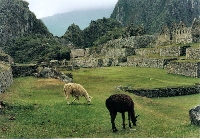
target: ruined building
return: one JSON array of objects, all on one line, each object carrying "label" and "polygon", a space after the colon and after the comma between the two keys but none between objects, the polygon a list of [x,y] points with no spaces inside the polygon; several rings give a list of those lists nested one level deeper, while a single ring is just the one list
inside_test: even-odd
[{"label": "ruined building", "polygon": [[171,27],[170,28],[167,26],[163,26],[162,30],[158,37],[157,44],[157,45],[161,45],[178,44],[185,44],[195,42],[200,42],[200,19],[196,19],[196,17],[193,22],[192,27],[188,27],[181,21],[179,24],[173,23]]}]

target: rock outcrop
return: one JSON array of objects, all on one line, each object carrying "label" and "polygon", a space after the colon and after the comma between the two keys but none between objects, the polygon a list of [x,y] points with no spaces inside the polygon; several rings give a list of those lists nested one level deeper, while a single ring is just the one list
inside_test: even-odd
[{"label": "rock outcrop", "polygon": [[73,81],[73,77],[72,76],[70,77],[61,72],[58,71],[52,68],[49,68],[45,67],[38,73],[37,77],[48,78],[55,78],[60,80],[66,83],[72,82]]},{"label": "rock outcrop", "polygon": [[28,5],[30,4],[26,1],[22,0],[1,0],[0,3],[0,46],[4,45],[5,44],[12,39],[14,39],[23,36],[27,34],[37,34],[35,33],[42,34],[50,34],[48,31],[47,27],[45,26],[41,20],[36,19],[36,16],[30,11]]},{"label": "rock outcrop", "polygon": [[200,4],[199,0],[158,0],[154,1],[146,0],[118,0],[118,2],[115,7],[111,16],[111,18],[113,18],[122,23],[122,25],[126,26],[130,24],[138,25],[142,25],[147,29],[147,33],[153,33],[161,31],[161,27],[167,23],[169,27],[169,25],[174,22],[178,22],[182,21],[187,25],[191,26],[193,19],[199,17],[200,13]]},{"label": "rock outcrop", "polygon": [[191,124],[195,125],[200,126],[200,105],[197,106],[189,110],[189,115],[191,122]]}]

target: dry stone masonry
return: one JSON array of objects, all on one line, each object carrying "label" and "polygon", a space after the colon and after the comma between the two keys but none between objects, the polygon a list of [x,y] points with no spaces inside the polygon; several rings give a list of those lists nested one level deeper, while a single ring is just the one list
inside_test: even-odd
[{"label": "dry stone masonry", "polygon": [[174,58],[163,59],[159,58],[151,58],[147,57],[135,56],[130,56],[132,57],[127,57],[127,64],[128,66],[143,67],[156,68],[160,68],[164,69],[170,61],[174,60]]},{"label": "dry stone masonry", "polygon": [[200,45],[197,47],[188,48],[186,54],[186,59],[193,59],[200,60]]},{"label": "dry stone masonry", "polygon": [[7,88],[10,87],[13,82],[13,80],[12,69],[10,68],[6,69],[8,70],[1,71],[0,69],[0,93],[4,93]]},{"label": "dry stone masonry", "polygon": [[19,64],[21,65],[12,65],[11,67],[12,69],[13,77],[21,77],[30,76],[34,76],[34,74],[38,72],[37,69],[38,66],[34,64],[23,65]]},{"label": "dry stone masonry", "polygon": [[160,48],[160,56],[167,57],[177,57],[186,55],[186,48],[191,47],[189,46],[167,46],[169,47],[164,47]]},{"label": "dry stone masonry", "polygon": [[200,87],[197,85],[193,85],[195,86],[183,87],[173,87],[165,88],[149,89],[129,89],[130,87],[129,88],[125,87],[121,87],[121,90],[126,91],[130,93],[132,93],[139,96],[150,98],[167,97],[171,97],[185,95],[197,94],[200,93]]},{"label": "dry stone masonry", "polygon": [[10,66],[10,63],[14,62],[13,61],[13,60],[10,56],[6,54],[1,50],[0,51],[0,93],[6,92],[4,91],[9,87],[10,87],[13,82],[13,79],[12,70]]},{"label": "dry stone masonry", "polygon": [[193,62],[187,61],[189,62],[183,61],[173,61],[171,62],[170,62],[167,68],[167,73],[181,75],[193,77],[198,78],[200,78],[200,62]]}]

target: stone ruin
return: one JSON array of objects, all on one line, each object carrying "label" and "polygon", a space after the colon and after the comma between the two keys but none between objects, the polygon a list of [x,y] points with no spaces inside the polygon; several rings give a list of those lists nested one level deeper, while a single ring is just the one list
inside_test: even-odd
[{"label": "stone ruin", "polygon": [[[120,66],[131,66],[142,67],[159,68],[166,69],[167,73],[188,76],[198,78],[200,78],[200,45],[195,47],[188,45],[189,44],[186,45],[182,44],[184,45],[174,46],[161,47],[143,48],[131,48],[126,46],[126,48],[122,47],[121,49],[120,47],[116,48],[104,47],[96,52],[92,52],[91,55],[87,56],[91,53],[87,53],[87,55],[71,59],[69,63],[71,64],[67,66],[66,66],[68,70],[71,70],[76,69],[72,67],[82,67],[86,68],[97,67]],[[91,47],[88,52],[96,50],[91,50],[90,51]],[[81,51],[85,51],[84,49]],[[190,72],[187,71],[190,70]]]},{"label": "stone ruin", "polygon": [[166,26],[163,26],[161,33],[158,35],[157,46],[162,46],[172,44],[186,44],[194,42],[194,43],[199,42],[200,42],[200,19],[195,18],[193,22],[191,27],[188,27],[181,21],[179,24],[173,23],[171,27]]},{"label": "stone ruin", "polygon": [[[96,67],[119,66],[129,66],[146,67],[161,68],[166,69],[168,73],[200,78],[200,69],[199,65],[200,55],[200,45],[195,47],[191,46],[191,42],[200,42],[200,19],[194,19],[192,27],[187,27],[182,21],[178,24],[174,24],[170,29],[166,25],[158,36],[153,35],[135,36],[113,40],[109,41],[101,46],[84,49],[72,49],[71,54],[71,60],[69,61],[70,65],[67,66],[69,70],[73,70],[73,67],[82,67],[87,68]],[[191,74],[188,73],[188,69],[191,69]]]}]

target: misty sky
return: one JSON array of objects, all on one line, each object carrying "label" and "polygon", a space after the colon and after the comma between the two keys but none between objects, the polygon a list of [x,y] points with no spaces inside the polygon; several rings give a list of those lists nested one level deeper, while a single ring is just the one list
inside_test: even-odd
[{"label": "misty sky", "polygon": [[114,7],[118,0],[25,0],[29,2],[29,9],[33,12],[34,12],[38,19],[39,18],[40,18],[53,15],[58,13],[62,13],[74,11],[85,9],[99,8],[103,8]]}]

